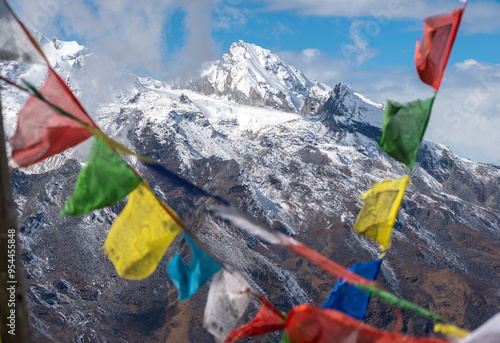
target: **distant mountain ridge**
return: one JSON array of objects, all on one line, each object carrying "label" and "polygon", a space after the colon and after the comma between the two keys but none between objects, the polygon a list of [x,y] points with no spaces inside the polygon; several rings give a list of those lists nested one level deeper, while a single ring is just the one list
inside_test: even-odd
[{"label": "distant mountain ridge", "polygon": [[[342,81],[332,88],[311,80],[267,50],[239,41],[218,61],[210,62],[202,75],[185,83],[162,84],[151,79],[141,79],[125,71],[120,93],[91,113],[98,125],[111,136],[140,153],[150,157],[211,193],[225,197],[257,219],[280,231],[290,235],[344,266],[377,258],[379,251],[376,244],[353,232],[352,227],[361,206],[358,196],[376,182],[405,175],[405,167],[386,155],[378,146],[377,141],[381,128],[382,106],[366,99]],[[28,171],[14,170],[12,176],[27,277],[30,312],[36,342],[212,342],[213,338],[201,326],[208,285],[204,287],[187,302],[178,302],[176,288],[167,276],[162,264],[149,279],[133,282],[119,278],[101,248],[109,228],[124,206],[124,202],[79,218],[60,218],[59,214],[72,191],[89,142]],[[385,288],[440,315],[447,320],[467,329],[473,329],[500,310],[497,293],[500,280],[500,191],[500,168],[459,158],[442,145],[424,141],[394,228],[393,245],[384,260],[378,282]],[[265,295],[283,312],[303,302],[322,303],[336,281],[314,265],[278,247],[272,246],[208,214],[203,203],[196,203],[173,185],[158,182],[138,163],[130,161],[151,185],[153,190],[173,208],[218,258],[239,270],[256,290]],[[76,44],[47,39],[42,47],[49,50],[58,71],[77,91],[89,83],[85,76],[90,52]],[[383,329],[396,330],[396,308],[373,299],[365,322]],[[403,330],[410,335],[423,336],[432,334],[432,322],[403,311]],[[25,97],[8,88],[2,94],[6,120],[13,128],[15,116]],[[17,77],[44,76],[41,67],[3,63],[1,71]],[[164,260],[168,261],[177,250],[186,258],[189,250],[184,242],[168,250]],[[243,321],[248,321],[259,307],[255,301]],[[269,339],[278,343],[282,335],[274,334]]]}]

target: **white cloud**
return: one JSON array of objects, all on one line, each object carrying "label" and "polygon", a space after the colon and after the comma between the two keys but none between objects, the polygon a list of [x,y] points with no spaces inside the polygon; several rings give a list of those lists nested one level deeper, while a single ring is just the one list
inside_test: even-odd
[{"label": "white cloud", "polygon": [[500,166],[500,116],[498,94],[500,94],[500,65],[494,65],[471,60],[467,60],[449,67],[437,98],[436,105],[430,124],[431,128],[428,133],[429,139],[441,139],[451,146],[456,148],[458,153],[470,159],[492,162]]},{"label": "white cloud", "polygon": [[350,30],[350,38],[353,43],[342,46],[342,50],[344,57],[352,62],[356,61],[356,64],[360,65],[377,55],[379,51],[375,49],[369,48],[369,38],[378,35],[380,31],[380,25],[371,25],[369,21],[364,21],[356,20],[351,23]]},{"label": "white cloud", "polygon": [[347,61],[335,59],[327,55],[316,49],[305,49],[300,52],[288,51],[283,51],[275,52],[287,63],[296,67],[303,72],[307,77],[315,79],[327,85],[332,86],[344,80],[349,70],[349,65]]},{"label": "white cloud", "polygon": [[[412,19],[421,20],[428,16],[449,12],[462,5],[456,0],[427,0],[423,1],[403,0],[331,0],[252,0],[256,2],[262,4],[267,11],[274,11],[291,10],[303,15],[309,15],[335,17],[371,17],[377,22],[381,21],[386,22],[399,19]],[[464,30],[472,33],[481,32],[491,33],[500,31],[500,3],[493,0],[483,0],[470,2],[464,15]]]},{"label": "white cloud", "polygon": [[238,30],[242,28],[247,22],[247,18],[249,14],[247,9],[241,6],[241,0],[215,0],[214,5],[215,7],[213,15],[214,29],[217,30],[224,30],[228,31],[233,30]]},{"label": "white cloud", "polygon": [[216,45],[212,37],[212,22],[213,0],[184,0],[184,7],[187,12],[185,22],[186,27],[189,31],[185,47],[170,66],[171,72],[170,77],[185,76],[190,75],[202,66],[202,64],[216,57],[218,52]]},{"label": "white cloud", "polygon": [[[161,1],[151,0],[108,0],[104,1],[88,0],[19,0],[12,4],[22,19],[28,26],[49,36],[66,37],[74,37],[94,51],[119,64],[128,64],[132,69],[141,68],[163,78],[198,68],[201,63],[213,58],[217,50],[211,35],[213,6],[214,0],[165,0]],[[185,25],[186,41],[182,51],[176,55],[165,57],[168,45],[165,32],[172,14],[180,8],[186,11]],[[169,63],[170,68],[163,62],[168,59]]]}]

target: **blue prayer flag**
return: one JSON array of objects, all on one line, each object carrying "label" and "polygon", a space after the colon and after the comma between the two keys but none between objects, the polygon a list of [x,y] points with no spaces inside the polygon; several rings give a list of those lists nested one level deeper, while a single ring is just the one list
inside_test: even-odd
[{"label": "blue prayer flag", "polygon": [[[343,280],[339,280],[335,285],[322,307],[341,311],[357,319],[362,320],[365,315],[370,298],[368,294],[357,288],[353,285],[348,284]],[[375,280],[381,265],[382,259],[377,260],[365,263],[357,263],[347,269],[369,280]]]},{"label": "blue prayer flag", "polygon": [[196,243],[189,235],[184,232],[184,238],[187,240],[191,247],[192,253],[189,268],[185,263],[183,259],[177,253],[173,258],[168,267],[167,273],[177,287],[179,292],[179,300],[185,301],[201,287],[205,282],[209,280],[211,276],[221,269],[221,266]]}]

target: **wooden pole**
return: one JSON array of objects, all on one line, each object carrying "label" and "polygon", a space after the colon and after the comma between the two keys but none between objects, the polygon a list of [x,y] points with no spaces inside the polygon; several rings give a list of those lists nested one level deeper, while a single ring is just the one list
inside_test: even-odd
[{"label": "wooden pole", "polygon": [[29,322],[24,272],[18,241],[17,218],[17,212],[13,200],[11,183],[11,179],[6,150],[4,131],[2,109],[0,100],[0,309],[1,343],[18,343],[32,342],[31,335],[31,329]]}]

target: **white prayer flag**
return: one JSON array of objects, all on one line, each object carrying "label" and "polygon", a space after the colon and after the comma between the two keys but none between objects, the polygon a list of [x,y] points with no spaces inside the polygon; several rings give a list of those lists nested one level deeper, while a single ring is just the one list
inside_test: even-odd
[{"label": "white prayer flag", "polygon": [[214,275],[209,291],[204,316],[204,328],[212,334],[217,342],[223,342],[235,326],[246,310],[255,292],[252,288],[240,273],[228,267],[225,267]]},{"label": "white prayer flag", "polygon": [[258,237],[274,245],[289,245],[289,237],[278,231],[274,231],[264,225],[259,223],[242,211],[231,205],[217,205],[210,208],[217,213],[216,214],[230,222],[232,226],[238,227],[246,231],[250,234]]},{"label": "white prayer flag", "polygon": [[498,313],[481,326],[474,331],[467,337],[459,341],[459,343],[500,343],[500,313]]}]

